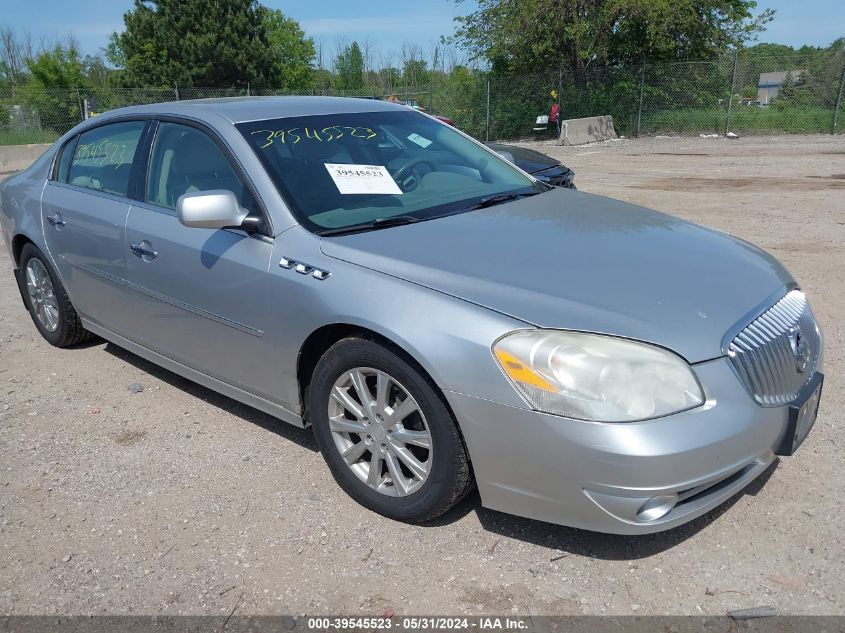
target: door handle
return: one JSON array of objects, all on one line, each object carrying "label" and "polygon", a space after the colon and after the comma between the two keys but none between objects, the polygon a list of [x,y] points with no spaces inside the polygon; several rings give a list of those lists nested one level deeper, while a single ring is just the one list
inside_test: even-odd
[{"label": "door handle", "polygon": [[65,222],[58,213],[53,216],[49,216],[46,218],[49,224],[55,227],[61,227],[65,226],[66,222]]},{"label": "door handle", "polygon": [[138,243],[136,244],[130,244],[130,250],[137,255],[143,258],[153,259],[157,257],[158,253],[154,251],[143,246],[143,243]]}]

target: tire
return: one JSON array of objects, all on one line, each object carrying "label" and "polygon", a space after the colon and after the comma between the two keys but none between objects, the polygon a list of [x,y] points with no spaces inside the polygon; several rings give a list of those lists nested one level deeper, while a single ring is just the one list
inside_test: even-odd
[{"label": "tire", "polygon": [[[45,340],[55,347],[68,347],[88,340],[94,336],[83,328],[80,320],[56,272],[48,260],[37,247],[30,243],[24,246],[21,252],[19,282],[25,305],[36,327]],[[52,330],[42,322],[38,315],[28,288],[27,274],[30,267],[37,271],[39,262],[51,282],[57,319],[56,328]]]},{"label": "tire", "polygon": [[[318,362],[308,389],[308,413],[317,443],[332,474],[342,489],[360,504],[386,517],[410,523],[422,523],[438,517],[460,501],[475,486],[464,442],[456,423],[435,385],[413,364],[385,346],[367,339],[354,337],[341,340],[330,348]],[[377,426],[367,422],[367,433],[337,433],[338,411],[343,411],[342,425],[361,423],[333,394],[338,384],[357,384],[352,376],[357,371],[367,382]],[[384,401],[396,405],[379,409],[377,401],[380,381],[385,375],[388,385]],[[358,462],[350,466],[341,454],[343,449],[357,453],[365,451]],[[353,386],[347,390],[355,406],[362,402]],[[410,415],[393,422],[390,417],[415,406]],[[370,472],[383,473],[380,484],[370,483]],[[415,468],[408,468],[408,455],[409,451],[416,460]],[[373,468],[376,451],[381,451],[378,471]],[[420,464],[428,468],[423,479],[418,475]],[[401,438],[414,437],[407,445]],[[372,444],[363,449],[367,437]]]}]

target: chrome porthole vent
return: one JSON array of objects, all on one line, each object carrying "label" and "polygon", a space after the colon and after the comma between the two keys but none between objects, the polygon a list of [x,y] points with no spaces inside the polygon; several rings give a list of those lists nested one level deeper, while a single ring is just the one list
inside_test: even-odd
[{"label": "chrome porthole vent", "polygon": [[279,266],[284,269],[293,270],[298,273],[304,275],[309,275],[318,280],[326,280],[331,276],[331,272],[320,269],[312,265],[284,256],[280,259]]}]

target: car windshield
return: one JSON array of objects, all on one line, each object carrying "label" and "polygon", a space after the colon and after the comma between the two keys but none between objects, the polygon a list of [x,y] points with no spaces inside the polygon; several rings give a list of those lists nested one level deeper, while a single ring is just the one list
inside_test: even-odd
[{"label": "car windshield", "polygon": [[450,127],[417,112],[408,110],[293,117],[243,123],[236,125],[256,152],[289,206],[305,227],[319,234],[335,234],[350,231],[372,229],[425,220],[502,202],[524,195],[532,195],[546,190],[502,159],[479,146]]}]

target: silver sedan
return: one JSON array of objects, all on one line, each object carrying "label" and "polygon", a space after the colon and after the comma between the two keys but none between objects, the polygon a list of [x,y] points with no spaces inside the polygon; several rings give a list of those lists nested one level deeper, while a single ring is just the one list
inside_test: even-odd
[{"label": "silver sedan", "polygon": [[126,108],[98,116],[65,133],[32,167],[6,181],[0,190],[0,222],[27,309],[40,333],[53,346],[71,346],[95,334],[174,372],[297,426],[309,426],[337,483],[362,505],[397,520],[422,522],[441,515],[476,486],[485,507],[595,531],[633,534],[669,529],[700,515],[737,493],[781,455],[792,455],[815,421],[822,384],[822,339],[806,297],[782,264],[748,243],[641,207],[542,183],[459,131],[417,111],[368,100],[290,97],[191,101]]}]

